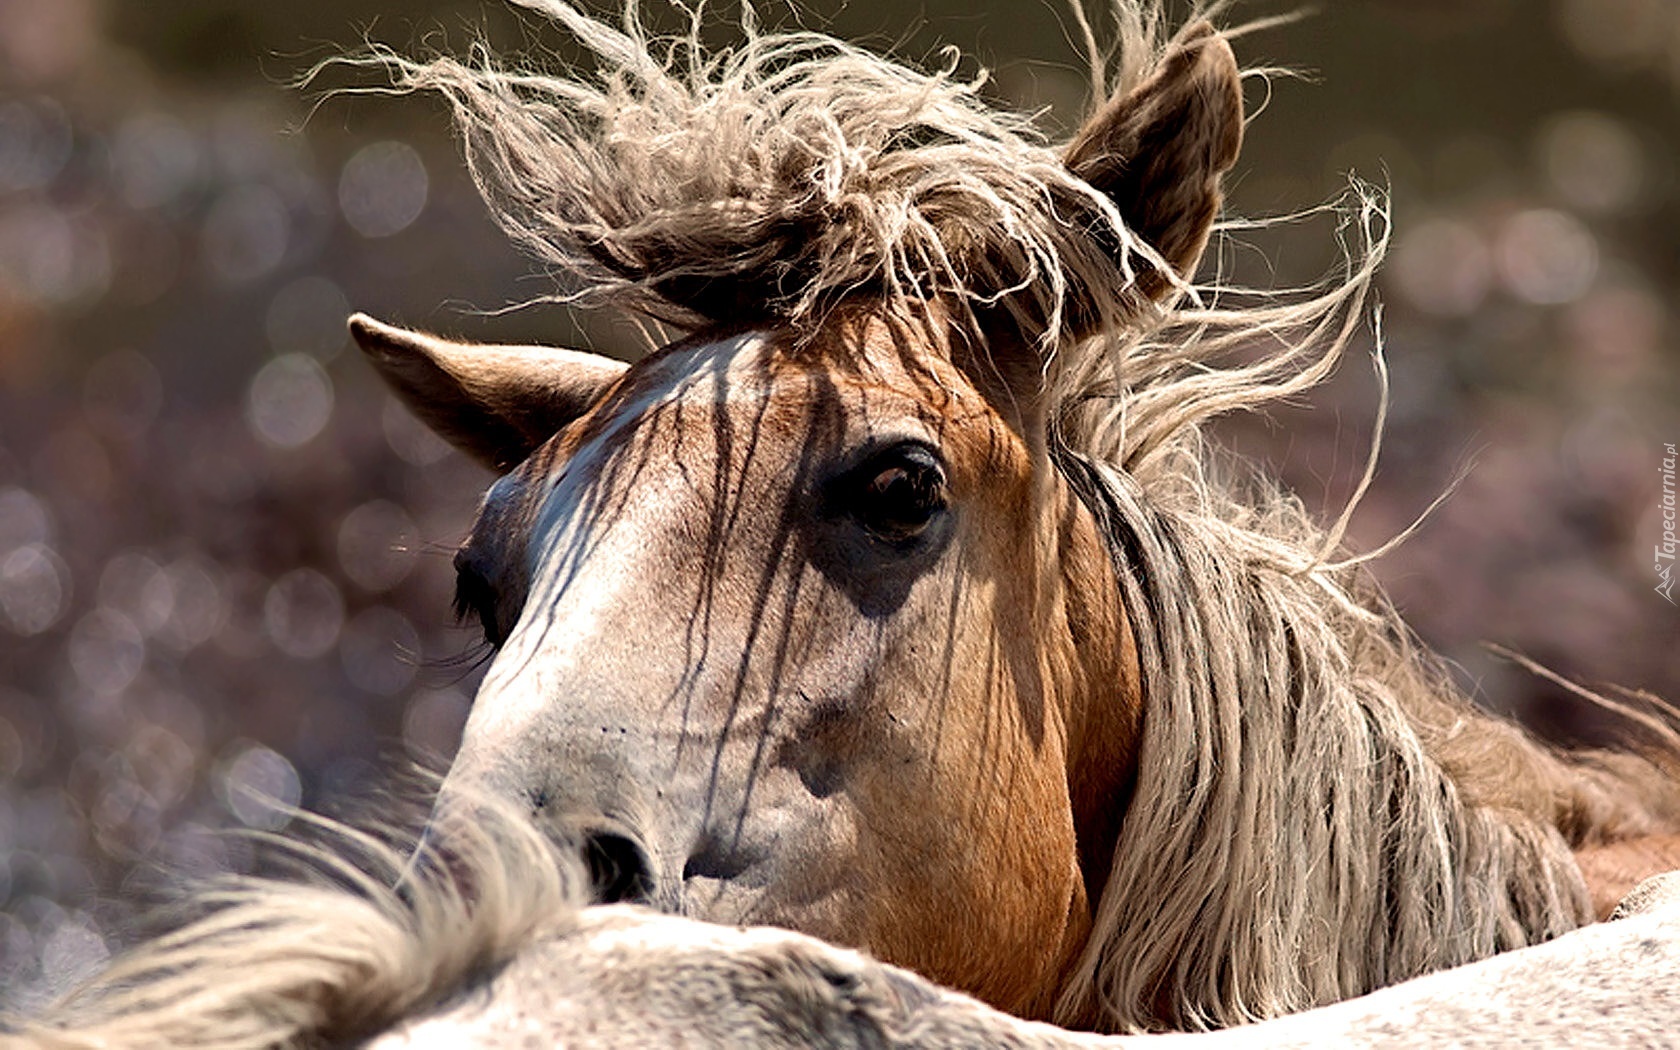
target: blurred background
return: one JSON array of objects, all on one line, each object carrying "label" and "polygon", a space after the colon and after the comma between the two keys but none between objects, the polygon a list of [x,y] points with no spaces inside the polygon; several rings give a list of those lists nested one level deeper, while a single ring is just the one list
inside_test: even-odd
[{"label": "blurred background", "polygon": [[[392,769],[449,755],[475,684],[472,632],[451,624],[449,558],[489,477],[435,440],[383,391],[343,335],[350,310],[483,339],[566,341],[629,354],[640,348],[612,319],[577,319],[556,308],[488,313],[550,289],[493,229],[465,176],[442,109],[429,99],[323,98],[290,86],[308,65],[363,40],[463,51],[480,29],[508,49],[565,44],[491,3],[296,0],[276,5],[226,0],[0,0],[0,903],[0,1007],[23,1007],[113,951],[163,875],[243,868],[250,846],[219,829],[283,827],[287,817],[251,793],[331,809],[378,792]],[[1680,699],[1680,610],[1656,592],[1663,444],[1680,441],[1680,8],[1671,0],[1338,0],[1304,21],[1239,41],[1245,64],[1288,66],[1308,76],[1250,85],[1250,109],[1264,106],[1231,189],[1232,211],[1250,217],[1306,209],[1340,193],[1350,172],[1393,187],[1395,242],[1382,284],[1393,397],[1381,474],[1354,522],[1352,545],[1368,550],[1400,531],[1462,470],[1458,493],[1376,571],[1422,636],[1453,658],[1488,703],[1562,739],[1596,741],[1606,731],[1583,703],[1484,652],[1483,640],[1505,643],[1588,683],[1615,682]],[[1051,107],[1044,126],[1059,132],[1080,111],[1083,82],[1057,6],[1032,0],[811,1],[803,22],[919,62],[953,42],[992,68],[1000,102]],[[1347,496],[1369,443],[1378,386],[1357,353],[1310,403],[1230,421],[1227,440],[1277,469],[1311,504],[1334,512]],[[1337,264],[1332,222],[1248,234],[1225,252],[1231,272],[1252,283],[1308,283]],[[1236,7],[1234,21],[1287,9],[1258,0]]]}]

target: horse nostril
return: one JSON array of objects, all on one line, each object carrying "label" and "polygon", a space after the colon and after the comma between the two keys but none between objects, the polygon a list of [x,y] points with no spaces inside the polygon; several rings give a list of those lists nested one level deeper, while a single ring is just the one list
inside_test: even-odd
[{"label": "horse nostril", "polygon": [[683,881],[700,878],[724,881],[735,879],[764,859],[763,853],[737,843],[727,845],[715,836],[707,835],[700,842],[692,855],[685,864],[682,874]]},{"label": "horse nostril", "polygon": [[631,838],[611,832],[597,832],[587,835],[583,848],[589,871],[595,902],[605,904],[646,902],[651,895],[652,879],[649,863],[642,848]]}]

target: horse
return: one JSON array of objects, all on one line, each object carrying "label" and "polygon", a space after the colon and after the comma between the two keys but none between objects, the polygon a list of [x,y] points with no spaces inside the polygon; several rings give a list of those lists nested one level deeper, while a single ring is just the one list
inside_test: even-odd
[{"label": "horse", "polygon": [[778,926],[866,952],[1023,1018],[1106,1032],[1213,1028],[1287,1014],[1560,936],[1601,916],[1636,880],[1680,858],[1679,736],[1658,716],[1647,749],[1566,753],[1481,710],[1409,630],[1343,540],[1353,503],[1331,523],[1221,452],[1207,430],[1214,418],[1302,394],[1330,374],[1364,325],[1389,221],[1381,197],[1356,185],[1344,208],[1353,248],[1338,279],[1310,289],[1254,292],[1196,279],[1243,136],[1242,74],[1226,35],[1202,18],[1174,30],[1148,0],[1119,3],[1111,48],[1080,12],[1100,103],[1067,142],[1048,142],[1025,116],[995,109],[956,63],[926,73],[813,32],[762,30],[749,11],[732,47],[650,33],[633,1],[613,26],[558,0],[522,0],[597,58],[593,69],[545,71],[375,49],[349,62],[384,77],[375,90],[438,93],[451,105],[470,169],[500,225],[558,277],[561,299],[649,318],[677,337],[633,365],[575,349],[467,345],[356,316],[350,328],[373,365],[420,419],[498,475],[455,558],[458,606],[495,650],[435,807],[443,821],[485,793],[513,801],[589,858],[596,898],[714,922]]},{"label": "horse", "polygon": [[374,53],[393,90],[436,90],[453,105],[472,171],[508,234],[559,272],[574,300],[634,311],[688,333],[632,366],[566,349],[469,348],[358,317],[351,328],[375,366],[424,421],[500,474],[456,560],[459,605],[496,649],[437,805],[482,790],[521,800],[559,835],[587,842],[602,896],[714,921],[778,925],[859,948],[1024,1017],[1112,1030],[1213,1027],[1290,1012],[1559,935],[1587,921],[1628,887],[1611,869],[1638,851],[1672,849],[1680,805],[1671,766],[1637,753],[1560,754],[1474,707],[1339,545],[1346,520],[1318,525],[1289,496],[1231,475],[1205,434],[1210,418],[1306,390],[1332,369],[1358,326],[1384,235],[1374,202],[1357,205],[1369,246],[1336,286],[1259,300],[1192,283],[1242,141],[1241,73],[1226,39],[1201,20],[1168,37],[1154,8],[1121,8],[1118,69],[1104,78],[1106,100],[1066,144],[1043,144],[1023,117],[994,111],[952,69],[923,74],[815,34],[745,31],[732,51],[649,36],[633,4],[615,29],[558,0],[529,0],[602,60],[597,74],[550,74]]},{"label": "horse", "polygon": [[84,1050],[115,1045],[176,1050],[358,1046],[373,1050],[533,1046],[600,1047],[649,1046],[935,1050],[1148,1050],[1165,1037],[1175,1046],[1418,1048],[1442,1045],[1649,1046],[1673,1037],[1680,1014],[1680,871],[1646,881],[1620,908],[1615,921],[1345,1002],[1238,1029],[1184,1036],[1097,1036],[1021,1020],[911,973],[792,931],[718,926],[627,905],[586,906],[589,875],[577,853],[562,849],[522,813],[493,801],[433,839],[451,863],[416,869],[406,847],[325,819],[301,815],[318,831],[313,845],[287,844],[299,867],[293,878],[238,878],[209,893],[209,912],[121,958],[79,993],[12,1031],[19,1050]]}]

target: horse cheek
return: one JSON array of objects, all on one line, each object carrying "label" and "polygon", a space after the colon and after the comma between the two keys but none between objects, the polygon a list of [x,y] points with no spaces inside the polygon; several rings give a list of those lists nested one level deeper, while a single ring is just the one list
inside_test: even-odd
[{"label": "horse cheek", "polygon": [[996,636],[952,654],[957,666],[993,668],[988,679],[956,688],[920,722],[909,722],[904,730],[920,737],[924,765],[875,770],[868,782],[896,784],[876,797],[862,792],[858,825],[865,835],[860,856],[878,881],[862,898],[873,903],[861,944],[880,957],[967,992],[999,1008],[1027,1016],[1048,1016],[1048,1004],[1042,1001],[1082,935],[1085,910],[1066,775],[1066,742],[1059,718],[1028,725],[1024,705],[1012,693],[1017,680]]},{"label": "horse cheek", "polygon": [[963,970],[957,983],[982,999],[1019,1016],[1036,1016],[1042,991],[1054,987],[1076,925],[1083,923],[1082,890],[1076,861],[1075,838],[1059,754],[1041,754],[1038,762],[1021,763],[997,779],[986,831],[966,835],[957,841],[972,844],[965,868],[972,883],[963,891],[970,902],[972,931],[953,949]]}]

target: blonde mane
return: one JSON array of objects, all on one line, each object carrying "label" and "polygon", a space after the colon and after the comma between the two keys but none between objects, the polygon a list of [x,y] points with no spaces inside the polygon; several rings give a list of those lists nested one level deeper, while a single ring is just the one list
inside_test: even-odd
[{"label": "blonde mane", "polygon": [[[1050,400],[1051,453],[1107,530],[1139,647],[1148,706],[1137,782],[1085,954],[1061,1000],[1062,1020],[1117,1030],[1227,1025],[1341,999],[1424,972],[1550,938],[1591,918],[1571,846],[1680,824],[1680,801],[1659,770],[1633,755],[1561,756],[1473,707],[1436,660],[1419,648],[1343,540],[1352,504],[1326,529],[1290,498],[1222,458],[1205,433],[1209,420],[1303,393],[1329,376],[1367,320],[1370,286],[1388,240],[1381,196],[1357,185],[1339,210],[1352,243],[1338,279],[1298,292],[1180,283],[1164,306],[1140,306],[1139,273],[1169,268],[1128,229],[1113,203],[1073,175],[1028,118],[992,109],[982,97],[983,76],[959,79],[956,59],[928,74],[813,32],[761,32],[747,8],[738,44],[722,51],[702,47],[698,15],[688,36],[658,38],[644,29],[636,0],[628,0],[616,29],[558,0],[516,0],[561,25],[598,60],[594,71],[553,73],[503,68],[482,47],[466,62],[445,55],[417,61],[379,47],[350,62],[388,77],[376,91],[437,91],[452,104],[474,178],[508,236],[553,269],[567,301],[620,308],[696,330],[727,323],[815,330],[837,301],[865,297],[900,315],[935,296],[968,317],[1002,304],[1036,334]],[[1080,14],[1094,67],[1095,103],[1141,82],[1171,39],[1154,0],[1120,0],[1103,35]],[[1099,315],[1098,335],[1076,342],[1059,336],[1078,303]]]},{"label": "blonde mane", "polygon": [[317,845],[275,838],[268,843],[288,854],[294,874],[284,878],[228,877],[186,897],[204,915],[121,956],[87,985],[14,1030],[37,1050],[97,1050],[115,1046],[238,1050],[356,1043],[445,1002],[540,939],[569,933],[586,901],[588,879],[575,852],[559,848],[523,817],[487,798],[474,807],[470,819],[447,820],[426,834],[433,863],[416,864],[412,848],[323,817],[297,814],[317,832]]},{"label": "blonde mane", "polygon": [[[391,85],[349,91],[437,91],[451,104],[473,178],[509,238],[553,270],[565,302],[621,308],[689,328],[750,322],[814,330],[836,301],[865,292],[887,309],[939,296],[970,307],[1006,302],[1044,328],[1047,351],[1075,292],[1097,304],[1125,305],[1139,264],[1159,257],[1130,233],[1111,200],[1070,173],[1030,117],[997,110],[983,99],[986,73],[962,79],[954,48],[944,68],[927,74],[812,31],[761,32],[746,4],[737,46],[713,51],[701,43],[698,12],[686,37],[656,38],[645,30],[637,0],[625,3],[620,29],[588,17],[563,0],[511,0],[558,22],[599,61],[594,73],[547,73],[504,68],[480,44],[469,63],[443,54],[421,62],[376,45],[360,57],[326,62],[379,69]],[[1111,54],[1113,73],[1097,72],[1107,91],[1129,89],[1151,68],[1162,45],[1159,15],[1151,8],[1116,8],[1122,17]],[[1118,262],[1099,241],[1121,246]]]}]

